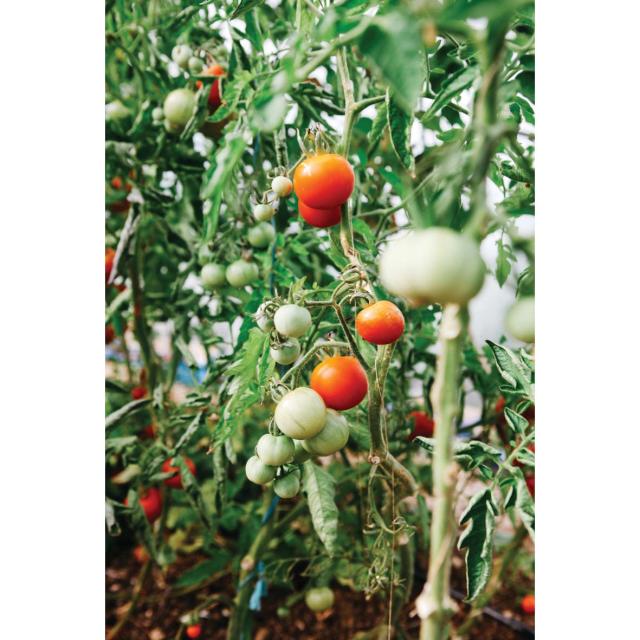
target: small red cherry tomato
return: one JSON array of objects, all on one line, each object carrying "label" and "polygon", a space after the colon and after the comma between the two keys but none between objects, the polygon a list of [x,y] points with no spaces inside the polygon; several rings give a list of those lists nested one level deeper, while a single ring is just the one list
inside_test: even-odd
[{"label": "small red cherry tomato", "polygon": [[131,391],[131,397],[136,400],[139,399],[143,398],[147,395],[148,391],[146,387],[141,385],[139,386],[133,387]]},{"label": "small red cherry tomato", "polygon": [[324,228],[332,226],[340,223],[341,217],[341,207],[340,205],[327,209],[319,209],[310,207],[300,200],[298,202],[298,209],[301,217],[309,224],[315,227]]},{"label": "small red cherry tomato", "polygon": [[105,324],[105,344],[110,344],[113,340],[115,337],[115,331],[112,325],[111,324],[107,324],[106,326]]},{"label": "small red cherry tomato", "polygon": [[[147,489],[141,490],[138,496],[140,504],[149,522],[152,523],[159,518],[162,512],[162,497],[158,488],[154,487],[151,487]],[[129,502],[125,499],[124,503],[126,506]]]},{"label": "small red cherry tomato", "polygon": [[530,493],[531,493],[532,498],[535,498],[535,476],[533,475],[528,475],[530,476],[526,476],[525,480]]},{"label": "small red cherry tomato", "polygon": [[435,429],[435,424],[433,420],[426,412],[418,411],[413,411],[408,414],[408,418],[413,422],[413,430],[409,437],[412,441],[414,438],[419,436],[424,437],[433,437]]},{"label": "small red cherry tomato", "polygon": [[310,387],[320,395],[328,408],[339,410],[346,410],[356,406],[363,400],[367,393],[368,383],[366,372],[354,356],[335,356],[326,359],[316,366],[312,373],[310,380]]},{"label": "small red cherry tomato", "polygon": [[224,76],[225,74],[224,68],[218,64],[214,64],[205,71],[205,74],[216,77],[212,84],[208,98],[208,107],[214,112],[221,104],[220,80],[217,78]]},{"label": "small red cherry tomato", "polygon": [[365,340],[373,344],[380,345],[385,345],[395,342],[402,335],[405,325],[404,316],[398,307],[390,301],[383,300],[375,303],[368,306],[357,314],[355,324],[358,334]]},{"label": "small red cherry tomato", "polygon": [[187,637],[193,639],[198,638],[201,634],[201,625],[199,624],[192,624],[194,625],[189,625],[186,629],[186,633]]},{"label": "small red cherry tomato", "polygon": [[294,190],[298,198],[311,207],[318,209],[328,209],[341,205],[348,200],[353,190],[355,182],[355,175],[349,162],[341,155],[330,153],[321,153],[307,158],[298,165],[294,173]]},{"label": "small red cherry tomato", "polygon": [[[164,480],[164,484],[167,486],[178,489],[182,489],[182,482],[178,465],[172,465],[173,459],[166,459],[162,466],[162,472],[166,473],[173,472],[173,476]],[[186,464],[192,475],[195,475],[196,466],[190,458],[184,457]]]},{"label": "small red cherry tomato", "polygon": [[535,599],[534,594],[527,594],[522,598],[521,603],[521,608],[524,613],[532,616],[535,612]]}]

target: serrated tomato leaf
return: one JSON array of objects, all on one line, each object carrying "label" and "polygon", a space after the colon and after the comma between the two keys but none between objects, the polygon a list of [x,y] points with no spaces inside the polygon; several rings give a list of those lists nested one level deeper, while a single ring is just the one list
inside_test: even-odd
[{"label": "serrated tomato leaf", "polygon": [[336,553],[336,547],[338,524],[338,511],[335,501],[335,489],[333,477],[327,472],[309,459],[303,466],[303,490],[306,494],[313,525],[315,530],[331,557]]}]

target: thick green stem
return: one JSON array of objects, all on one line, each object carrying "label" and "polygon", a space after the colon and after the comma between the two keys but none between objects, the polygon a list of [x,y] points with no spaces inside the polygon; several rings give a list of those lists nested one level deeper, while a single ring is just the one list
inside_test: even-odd
[{"label": "thick green stem", "polygon": [[453,612],[449,597],[452,548],[456,533],[456,526],[454,518],[454,493],[457,469],[453,456],[453,443],[460,409],[459,398],[462,352],[468,319],[467,310],[456,305],[445,305],[440,328],[440,350],[436,370],[436,376],[431,395],[435,421],[437,425],[433,458],[434,507],[430,538],[431,542],[428,579],[422,592],[416,602],[418,612],[422,620],[419,640],[445,640],[449,635],[449,622]]}]

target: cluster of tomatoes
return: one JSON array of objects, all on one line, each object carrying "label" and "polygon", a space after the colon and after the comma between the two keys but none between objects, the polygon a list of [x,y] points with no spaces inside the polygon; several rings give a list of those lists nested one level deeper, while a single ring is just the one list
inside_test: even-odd
[{"label": "cluster of tomatoes", "polygon": [[296,167],[294,174],[293,185],[295,193],[298,199],[298,207],[300,215],[306,222],[315,227],[324,228],[338,224],[341,219],[341,212],[342,206],[350,197],[354,187],[355,179],[354,171],[350,164],[343,156],[332,153],[320,153],[309,156]]}]

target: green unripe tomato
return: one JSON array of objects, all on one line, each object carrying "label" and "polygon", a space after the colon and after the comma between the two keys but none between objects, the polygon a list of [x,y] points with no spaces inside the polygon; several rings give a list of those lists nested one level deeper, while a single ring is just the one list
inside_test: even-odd
[{"label": "green unripe tomato", "polygon": [[267,333],[271,331],[274,327],[273,318],[267,315],[266,310],[267,302],[261,304],[256,312],[255,317],[256,322],[258,326],[263,332]]},{"label": "green unripe tomato", "polygon": [[292,304],[280,306],[274,315],[274,324],[276,329],[281,335],[298,338],[302,336],[311,327],[312,321],[311,315],[307,309],[298,305]]},{"label": "green unripe tomato", "polygon": [[442,305],[450,303],[464,305],[480,291],[485,277],[485,266],[481,258],[477,243],[469,237],[448,228],[435,227],[413,232],[402,238],[390,242],[380,261],[380,278],[385,288],[392,293],[406,298],[415,305],[438,303]]},{"label": "green unripe tomato", "polygon": [[288,338],[282,345],[275,345],[270,348],[270,355],[275,362],[282,365],[288,365],[293,363],[298,357],[300,355],[301,349],[299,341],[295,338]]},{"label": "green unripe tomato", "polygon": [[294,439],[303,440],[317,435],[322,429],[326,421],[327,410],[321,396],[313,390],[307,387],[298,387],[285,395],[276,406],[274,417],[276,425],[286,435]]},{"label": "green unripe tomato", "polygon": [[324,427],[316,436],[302,441],[303,448],[311,454],[322,456],[330,455],[340,450],[347,444],[349,437],[349,429],[347,421],[345,417],[333,409],[328,409],[326,422]]},{"label": "green unripe tomato", "polygon": [[301,464],[310,459],[311,455],[303,446],[304,440],[294,440],[294,444],[295,450],[293,462],[296,463]]},{"label": "green unripe tomato", "polygon": [[213,252],[208,245],[204,244],[199,247],[197,255],[198,263],[203,266],[212,262],[213,260]]},{"label": "green unripe tomato", "polygon": [[176,126],[183,127],[189,121],[192,116],[196,106],[196,101],[195,94],[188,89],[175,89],[167,95],[164,102],[163,109],[166,120],[171,124]]},{"label": "green unripe tomato", "polygon": [[271,224],[264,222],[260,222],[259,224],[249,229],[247,236],[250,245],[256,248],[266,248],[275,239],[275,231]]},{"label": "green unripe tomato", "polygon": [[162,122],[164,119],[164,112],[162,108],[162,107],[157,106],[159,107],[155,107],[152,111],[152,120],[157,123]]},{"label": "green unripe tomato", "polygon": [[179,66],[183,69],[186,69],[189,61],[193,53],[191,48],[187,45],[182,44],[173,47],[171,55],[173,61]]},{"label": "green unripe tomato", "polygon": [[335,600],[334,592],[329,587],[316,587],[308,590],[305,594],[305,602],[310,609],[315,612],[322,612],[332,607]]},{"label": "green unripe tomato", "polygon": [[275,467],[283,465],[292,461],[295,451],[295,447],[292,439],[286,436],[274,436],[267,433],[262,436],[258,441],[256,448],[257,455],[263,463]]},{"label": "green unripe tomato", "polygon": [[204,63],[199,57],[192,56],[188,61],[188,68],[190,73],[196,75],[201,74],[204,68]]},{"label": "green unripe tomato", "polygon": [[273,486],[274,491],[280,498],[287,499],[295,497],[300,492],[300,480],[297,474],[291,473],[280,477],[275,480]]},{"label": "green unripe tomato", "polygon": [[239,259],[230,264],[226,270],[226,279],[233,287],[243,287],[251,283],[257,279],[259,275],[258,266],[254,263]]},{"label": "green unripe tomato", "polygon": [[279,197],[284,198],[290,195],[293,189],[293,183],[288,177],[284,176],[277,176],[272,180],[271,187],[275,194]]},{"label": "green unripe tomato", "polygon": [[508,311],[505,320],[505,326],[508,333],[515,338],[523,342],[528,343],[535,342],[535,300],[534,296],[529,296],[518,299]]},{"label": "green unripe tomato", "polygon": [[246,476],[252,483],[264,485],[274,479],[276,471],[276,469],[263,463],[258,456],[253,455],[247,462],[245,468]]},{"label": "green unripe tomato", "polygon": [[263,222],[269,221],[274,217],[275,213],[275,208],[268,204],[257,204],[253,210],[253,215],[256,220]]},{"label": "green unripe tomato", "polygon": [[200,276],[203,287],[207,290],[211,291],[223,286],[225,283],[225,271],[224,267],[216,263],[211,263],[203,266],[201,270]]},{"label": "green unripe tomato", "polygon": [[109,121],[113,121],[122,120],[128,118],[131,114],[130,110],[119,100],[116,100],[106,105],[106,119]]}]

